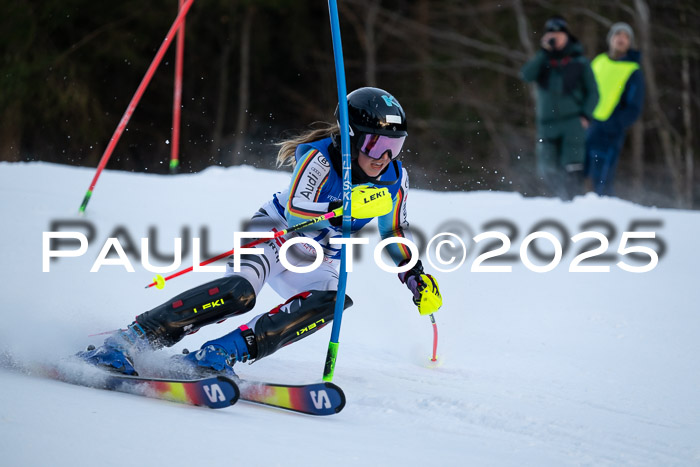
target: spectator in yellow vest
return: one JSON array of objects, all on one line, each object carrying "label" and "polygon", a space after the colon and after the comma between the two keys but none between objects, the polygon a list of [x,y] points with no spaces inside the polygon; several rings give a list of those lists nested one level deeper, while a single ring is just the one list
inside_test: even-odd
[{"label": "spectator in yellow vest", "polygon": [[614,23],[608,34],[607,39],[609,49],[607,53],[601,53],[591,63],[599,94],[599,101],[593,112],[593,119],[587,133],[586,144],[586,157],[584,173],[593,190],[599,195],[614,195],[613,183],[620,153],[625,140],[626,130],[637,120],[643,107],[645,88],[643,74],[640,64],[640,52],[631,48],[634,41],[634,34],[630,25],[624,22]]}]

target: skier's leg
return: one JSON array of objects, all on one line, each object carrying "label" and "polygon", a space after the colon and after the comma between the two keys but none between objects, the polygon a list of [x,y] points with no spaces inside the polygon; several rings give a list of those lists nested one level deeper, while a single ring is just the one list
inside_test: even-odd
[{"label": "skier's leg", "polygon": [[[196,352],[188,353],[184,360],[205,370],[233,372],[232,367],[234,363],[260,359],[317,331],[332,321],[333,317],[337,292],[333,290],[322,291],[318,290],[310,290],[292,297],[284,303],[267,312],[256,317],[249,323],[224,336],[207,342]],[[350,297],[346,296],[345,309],[352,305]]]},{"label": "skier's leg", "polygon": [[[283,347],[293,343],[315,332],[328,324],[333,320],[337,291],[333,290],[322,291],[316,290],[311,290],[297,295],[269,312],[259,316],[252,322],[255,339],[255,355],[250,354],[252,358],[259,359],[269,355]],[[346,309],[352,305],[352,300],[346,294],[344,308]]]},{"label": "skier's leg", "polygon": [[[283,304],[264,314],[257,316],[246,325],[255,333],[256,353],[254,358],[258,359],[271,354],[283,347],[311,334],[332,321],[334,312],[339,278],[336,261],[324,257],[323,262],[314,270],[308,273],[301,274],[286,270],[268,282],[281,296],[291,297]],[[302,264],[315,254],[310,247],[302,243],[290,248],[290,257]],[[345,309],[352,305],[352,301],[346,294]]]},{"label": "skier's leg", "polygon": [[559,161],[559,153],[560,139],[555,137],[549,137],[547,138],[541,137],[537,139],[536,148],[536,168],[538,177],[540,178],[547,194],[558,196],[562,196],[562,187],[561,178],[562,168]]},{"label": "skier's leg", "polygon": [[[189,290],[140,315],[126,328],[109,337],[102,346],[78,353],[78,356],[91,363],[112,367],[129,375],[135,372],[129,353],[174,345],[186,335],[193,333],[202,327],[246,312],[253,308],[257,294],[268,279],[274,277],[284,271],[277,259],[279,247],[273,242],[265,242],[259,247],[263,249],[262,255],[242,255],[240,272],[234,272],[232,263],[228,263],[227,276]],[[271,219],[262,208],[254,217],[250,227],[261,230],[275,224],[278,220]]]},{"label": "skier's leg", "polygon": [[155,308],[136,317],[135,321],[129,326],[130,336],[134,338],[134,345],[138,339],[145,337],[152,348],[169,347],[181,340],[187,334],[191,334],[203,327],[249,311],[255,306],[256,292],[251,283],[245,278],[239,275],[232,275],[215,280],[189,290],[179,295]]},{"label": "skier's leg", "polygon": [[255,304],[256,291],[249,281],[241,276],[227,276],[191,289],[162,304],[155,308],[140,315],[125,329],[118,331],[106,339],[102,346],[84,351],[76,355],[90,363],[110,367],[127,374],[135,374],[131,355],[136,352],[173,345],[187,334],[193,333],[204,326],[250,310]]},{"label": "skier's leg", "polygon": [[[231,366],[237,361],[256,360],[271,354],[283,347],[311,334],[332,321],[337,292],[338,275],[334,261],[325,259],[315,271],[303,274],[285,271],[270,279],[269,284],[282,296],[292,296],[286,302],[263,314],[257,316],[247,324],[222,337],[205,343],[199,351],[189,354],[185,358],[191,362],[208,369],[232,371]],[[288,260],[297,266],[308,261],[308,253],[302,245],[295,245],[290,250]],[[346,296],[345,309],[353,304],[351,299]]]}]

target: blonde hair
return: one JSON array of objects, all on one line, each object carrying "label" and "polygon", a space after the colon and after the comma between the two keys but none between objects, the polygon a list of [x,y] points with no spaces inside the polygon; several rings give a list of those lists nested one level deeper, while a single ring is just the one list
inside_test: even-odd
[{"label": "blonde hair", "polygon": [[275,144],[280,148],[277,155],[276,162],[277,167],[287,166],[294,167],[296,163],[295,153],[298,146],[302,144],[308,143],[329,137],[333,134],[338,132],[338,125],[324,122],[317,122],[312,125],[317,127],[297,135],[284,140]]}]

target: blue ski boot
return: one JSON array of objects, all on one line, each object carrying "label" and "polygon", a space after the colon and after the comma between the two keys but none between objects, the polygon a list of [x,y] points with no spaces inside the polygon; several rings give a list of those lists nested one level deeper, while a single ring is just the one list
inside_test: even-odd
[{"label": "blue ski boot", "polygon": [[132,359],[130,355],[130,351],[142,351],[150,347],[143,331],[137,323],[133,323],[125,329],[118,331],[106,339],[102,345],[98,347],[91,346],[85,351],[78,352],[76,356],[93,365],[106,367],[107,369],[128,375],[137,375]]},{"label": "blue ski boot", "polygon": [[232,332],[217,339],[204,343],[200,349],[195,352],[188,353],[181,359],[198,374],[207,376],[216,373],[226,376],[236,376],[232,366],[237,362],[245,362],[256,357],[256,351],[255,335],[251,329],[244,325]]}]

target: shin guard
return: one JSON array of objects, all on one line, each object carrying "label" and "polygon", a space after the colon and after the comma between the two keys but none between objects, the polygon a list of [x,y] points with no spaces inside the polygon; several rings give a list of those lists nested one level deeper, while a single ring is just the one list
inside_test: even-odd
[{"label": "shin guard", "polygon": [[202,327],[251,310],[255,304],[256,296],[255,291],[249,281],[239,276],[229,276],[221,278],[186,291],[161,305],[136,317],[135,322],[129,327],[143,332],[151,346],[157,348],[165,346],[169,347],[181,340],[187,334],[192,334]]},{"label": "shin guard", "polygon": [[[255,340],[257,349],[254,356],[256,360],[271,354],[283,347],[299,340],[313,333],[332,321],[334,313],[337,291],[321,291],[313,290],[296,295],[283,304],[258,318],[254,325]],[[346,294],[345,308],[352,306],[352,300]]]}]

